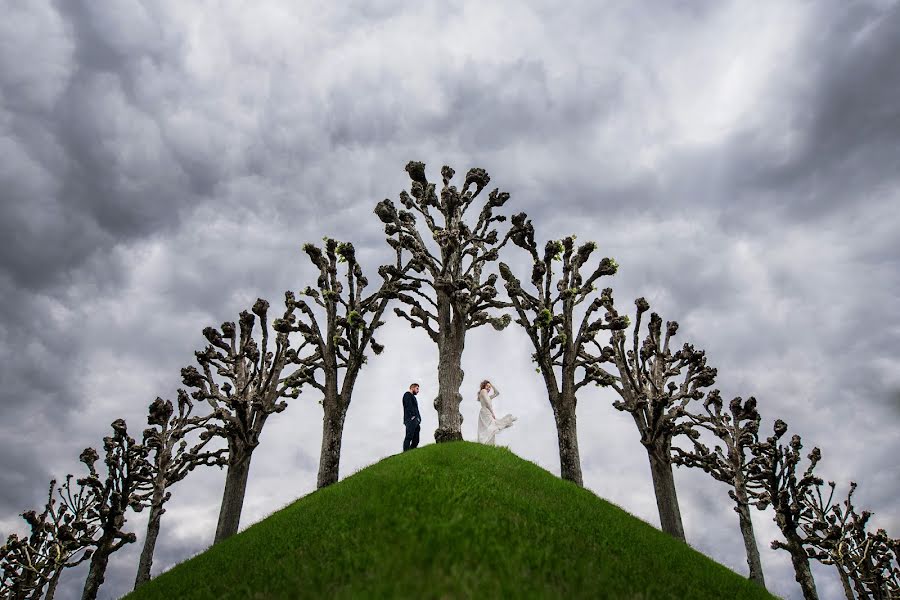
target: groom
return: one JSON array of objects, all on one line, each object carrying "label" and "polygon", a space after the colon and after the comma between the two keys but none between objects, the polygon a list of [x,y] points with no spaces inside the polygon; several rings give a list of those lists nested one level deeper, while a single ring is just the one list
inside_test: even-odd
[{"label": "groom", "polygon": [[403,421],[406,428],[406,433],[403,445],[403,452],[418,447],[421,421],[421,418],[416,397],[419,391],[419,384],[413,383],[405,393],[402,400],[403,404],[404,416]]}]

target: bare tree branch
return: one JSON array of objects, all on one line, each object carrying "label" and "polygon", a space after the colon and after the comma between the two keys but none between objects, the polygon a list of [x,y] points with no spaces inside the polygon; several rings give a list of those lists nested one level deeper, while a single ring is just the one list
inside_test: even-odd
[{"label": "bare tree branch", "polygon": [[751,446],[752,457],[747,466],[747,486],[749,494],[758,508],[763,509],[771,505],[775,513],[775,520],[785,539],[771,542],[772,549],[785,549],[791,557],[796,579],[800,585],[806,600],[817,600],[818,596],[814,579],[810,568],[806,546],[811,541],[806,538],[802,523],[804,508],[804,498],[823,484],[823,480],[814,474],[814,470],[821,458],[821,451],[815,447],[807,457],[809,461],[805,470],[800,471],[802,459],[802,444],[800,436],[795,434],[787,445],[780,443],[788,428],[784,421],[776,420],[773,435]]},{"label": "bare tree branch", "polygon": [[[410,192],[400,192],[399,200],[404,209],[398,209],[391,200],[385,199],[375,207],[375,213],[384,225],[388,243],[398,254],[397,273],[404,254],[409,257],[400,281],[416,285],[416,292],[397,297],[408,310],[395,309],[395,313],[415,328],[421,327],[439,347],[439,391],[435,401],[439,422],[434,438],[439,442],[461,439],[460,388],[463,377],[461,358],[467,330],[489,324],[499,330],[510,323],[509,317],[491,312],[510,306],[496,299],[496,274],[483,281],[484,269],[498,259],[500,249],[517,235],[518,226],[514,225],[502,235],[492,225],[506,221],[506,216],[495,213],[509,200],[509,193],[492,190],[483,204],[473,228],[466,221],[467,213],[491,179],[484,169],[475,168],[468,170],[461,190],[449,183],[456,172],[446,165],[441,170],[443,185],[439,195],[434,184],[427,180],[424,163],[411,161],[405,166],[410,178]],[[425,244],[424,232],[437,245],[437,255]],[[425,226],[420,229],[416,214],[423,218]],[[422,302],[435,309],[426,311]]]},{"label": "bare tree branch", "polygon": [[[646,335],[639,347],[643,314],[649,310],[649,303],[643,298],[636,299],[636,316],[632,333],[631,348],[626,348],[626,329],[630,324],[628,317],[619,315],[613,304],[612,291],[606,288],[600,298],[600,303],[607,311],[605,318],[613,325],[610,346],[602,349],[603,354],[613,357],[618,373],[618,379],[611,379],[607,373],[596,374],[615,389],[620,398],[612,404],[617,409],[631,414],[640,435],[640,441],[648,453],[662,529],[677,538],[684,540],[684,533],[672,470],[672,438],[680,433],[690,434],[690,425],[685,421],[687,404],[703,397],[705,388],[714,384],[717,370],[707,365],[705,352],[686,344],[673,355],[669,342],[678,330],[678,322],[667,322],[664,342],[662,336],[662,319],[655,313],[650,314]],[[589,331],[595,326],[592,322],[585,328]]]},{"label": "bare tree branch", "polygon": [[[727,412],[723,411],[723,403],[718,390],[711,390],[703,404],[703,412],[685,412],[691,427],[680,431],[692,443],[692,450],[686,451],[674,446],[672,462],[677,465],[702,469],[716,479],[730,485],[729,496],[735,504],[734,509],[739,517],[739,524],[744,543],[751,580],[765,587],[765,582],[758,548],[750,514],[750,499],[747,487],[746,463],[751,446],[758,442],[760,415],[756,408],[756,399],[752,397],[745,402],[739,397],[732,399]],[[701,442],[700,431],[706,431],[724,444],[724,448],[717,444],[712,450]]]},{"label": "bare tree branch", "polygon": [[[535,350],[532,356],[547,388],[549,401],[554,410],[557,428],[562,476],[582,486],[582,478],[575,415],[578,390],[590,380],[601,386],[612,382],[602,376],[603,370],[598,364],[611,361],[611,354],[591,355],[585,349],[600,329],[612,329],[615,325],[600,318],[588,334],[583,323],[592,312],[590,307],[586,312],[580,330],[576,333],[575,309],[584,298],[597,290],[591,283],[584,283],[581,270],[597,247],[593,241],[575,249],[575,236],[547,242],[542,257],[538,252],[531,221],[521,214],[513,216],[514,227],[508,238],[532,257],[531,282],[534,292],[528,293],[506,263],[500,263],[500,272],[512,305],[518,317],[515,322],[524,328]],[[613,275],[618,268],[614,260],[604,257],[595,269],[596,277],[589,278],[591,282],[601,275]],[[554,266],[558,261],[561,267],[561,278],[556,282],[554,294],[551,287],[556,274]]]},{"label": "bare tree branch", "polygon": [[[305,302],[296,300],[292,292],[285,295],[285,312],[271,324],[275,334],[275,348],[269,351],[270,337],[268,318],[269,303],[261,298],[256,301],[251,312],[241,311],[237,327],[232,321],[223,323],[220,330],[208,326],[202,332],[210,344],[203,350],[195,353],[200,370],[191,365],[181,370],[183,384],[192,390],[190,398],[208,403],[212,408],[211,420],[204,421],[205,440],[212,435],[222,435],[227,443],[228,469],[216,536],[216,543],[237,532],[251,456],[257,446],[265,423],[270,414],[282,412],[288,406],[284,398],[296,398],[301,391],[303,369],[281,376],[288,365],[315,361],[316,351],[303,359],[298,358],[297,349],[290,346],[289,332],[300,329],[308,343],[316,331],[291,326],[296,320],[296,309],[302,314],[312,313]],[[258,318],[262,344],[258,344],[253,336]],[[210,461],[218,463],[222,455],[218,455]]]},{"label": "bare tree branch", "polygon": [[124,530],[128,507],[137,512],[144,508],[144,493],[150,487],[152,479],[152,465],[147,461],[148,450],[128,435],[125,420],[118,419],[112,423],[113,435],[104,438],[105,460],[105,473],[101,474],[95,467],[100,455],[92,448],[86,448],[79,457],[88,469],[88,476],[78,480],[78,484],[89,491],[93,498],[98,521],[96,532],[100,535],[90,542],[94,550],[91,557],[89,571],[85,582],[82,599],[89,600],[96,598],[99,588],[103,582],[110,555],[126,544],[136,542],[136,534]]},{"label": "bare tree branch", "polygon": [[304,251],[318,271],[317,288],[307,287],[302,294],[314,298],[322,309],[318,314],[305,303],[298,319],[280,324],[282,331],[301,333],[311,348],[317,348],[314,353],[303,355],[296,353],[289,358],[299,367],[291,384],[311,386],[322,394],[321,404],[324,412],[322,446],[317,486],[322,487],[337,482],[344,420],[352,398],[352,392],[361,369],[367,362],[366,352],[370,347],[376,355],[383,351],[383,346],[373,339],[375,331],[384,324],[382,317],[390,300],[399,299],[413,306],[412,315],[400,315],[419,326],[430,328],[429,322],[437,317],[420,306],[409,293],[420,294],[421,278],[411,275],[416,266],[412,261],[401,267],[384,265],[378,269],[383,280],[379,290],[366,296],[362,292],[369,284],[357,260],[354,245],[325,237],[323,248],[310,243],[303,246]]}]

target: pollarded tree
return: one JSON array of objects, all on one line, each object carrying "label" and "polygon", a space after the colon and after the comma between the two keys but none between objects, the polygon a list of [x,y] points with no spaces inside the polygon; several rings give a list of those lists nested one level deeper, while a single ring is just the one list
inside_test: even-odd
[{"label": "pollarded tree", "polygon": [[[43,589],[52,576],[53,566],[44,549],[51,545],[49,538],[50,533],[44,525],[51,505],[49,500],[44,511],[39,514],[35,511],[27,511],[21,515],[30,528],[29,534],[21,537],[12,533],[0,550],[0,599],[18,600],[33,597],[40,597]],[[52,498],[55,481],[51,481],[50,490],[50,498]]]},{"label": "pollarded tree", "polygon": [[701,468],[714,478],[731,486],[729,496],[734,502],[745,547],[749,569],[749,578],[765,588],[765,583],[761,562],[750,513],[750,499],[748,495],[745,470],[750,447],[758,441],[760,415],[756,408],[756,399],[751,397],[745,402],[739,396],[731,400],[727,412],[723,411],[723,402],[718,390],[711,390],[703,404],[704,413],[685,413],[693,426],[710,432],[724,443],[724,448],[718,444],[711,450],[696,437],[689,437],[694,447],[688,452],[674,446],[673,464]]},{"label": "pollarded tree", "polygon": [[92,448],[87,448],[80,454],[80,459],[88,468],[89,474],[77,482],[92,494],[98,521],[97,536],[91,542],[93,552],[81,600],[94,600],[103,581],[110,555],[125,545],[136,541],[136,534],[124,530],[128,508],[139,512],[143,507],[141,496],[148,489],[152,476],[152,468],[147,459],[147,448],[130,437],[124,420],[118,419],[112,423],[113,435],[104,438],[105,463],[105,473],[98,472],[95,464],[99,459],[98,453]]},{"label": "pollarded tree", "polygon": [[100,525],[100,515],[97,509],[97,499],[83,479],[79,480],[68,474],[65,481],[57,490],[58,503],[53,511],[49,513],[52,518],[50,522],[53,529],[54,547],[50,550],[49,554],[54,563],[55,570],[48,584],[45,600],[53,600],[56,588],[63,569],[76,567],[92,557],[93,550],[90,546]]},{"label": "pollarded tree", "polygon": [[409,284],[398,281],[404,272],[397,268],[384,267],[378,270],[384,280],[379,289],[370,295],[362,295],[368,283],[357,260],[353,245],[325,237],[324,250],[309,242],[302,247],[318,271],[317,288],[307,287],[300,295],[310,298],[313,305],[301,299],[295,299],[298,317],[284,320],[275,328],[285,333],[300,332],[311,352],[295,354],[294,362],[299,366],[296,377],[298,381],[313,387],[323,395],[323,428],[317,486],[321,488],[338,481],[343,428],[357,378],[367,361],[366,350],[370,347],[377,356],[384,348],[373,339],[374,331],[385,323],[381,319],[390,298],[396,298],[399,291],[411,289]]},{"label": "pollarded tree", "polygon": [[900,598],[900,538],[890,538],[885,529],[879,529],[873,534],[868,532],[869,550],[872,566],[872,578],[864,582],[867,586],[870,593],[875,600],[895,600]]},{"label": "pollarded tree", "polygon": [[[144,446],[153,453],[150,460],[153,470],[151,488],[144,493],[141,501],[149,506],[149,514],[147,530],[135,580],[135,589],[141,584],[149,580],[155,548],[165,504],[171,497],[170,487],[182,480],[197,466],[227,465],[227,449],[205,450],[206,445],[216,437],[206,428],[214,415],[192,416],[193,404],[185,390],[178,390],[178,412],[171,401],[158,398],[149,406],[148,424],[152,426],[143,432]],[[195,432],[200,433],[199,438],[188,444],[188,436]]]},{"label": "pollarded tree", "polygon": [[[575,251],[574,236],[547,242],[541,256],[535,243],[533,225],[521,215],[515,215],[512,220],[517,231],[512,238],[514,243],[529,252],[533,262],[531,277],[533,292],[525,291],[507,264],[500,262],[500,272],[518,317],[515,321],[524,328],[535,350],[532,356],[544,380],[556,424],[562,478],[583,486],[576,423],[577,392],[589,382],[598,383],[595,367],[612,359],[608,354],[604,354],[595,339],[598,332],[627,326],[627,321],[622,318],[607,320],[596,314],[602,302],[596,297],[579,320],[575,311],[596,289],[595,283],[600,277],[615,274],[617,266],[614,260],[604,257],[585,279],[581,272],[597,246],[592,242],[582,245]],[[561,261],[561,274],[554,271],[554,261]],[[590,353],[592,344],[600,351],[595,354]]]},{"label": "pollarded tree", "polygon": [[[630,348],[626,347],[626,335],[623,329],[612,332],[610,348],[603,351],[614,359],[618,375],[611,376],[600,367],[596,367],[598,381],[610,385],[622,399],[612,404],[616,409],[630,413],[640,434],[640,440],[648,455],[662,530],[679,539],[685,539],[672,468],[672,438],[679,434],[698,436],[685,419],[687,405],[693,400],[700,400],[704,395],[703,389],[714,384],[717,370],[707,365],[705,353],[686,343],[673,353],[670,347],[671,341],[678,329],[677,321],[666,322],[666,334],[662,337],[662,320],[656,312],[650,315],[647,335],[640,346],[638,342],[641,329],[642,315],[649,310],[649,304],[643,297],[635,301],[637,309]],[[608,311],[608,320],[619,318],[613,303],[611,290],[604,290],[601,301]]]},{"label": "pollarded tree", "polygon": [[858,549],[856,532],[863,531],[862,540],[865,541],[865,524],[860,528],[854,527],[860,520],[867,522],[869,515],[865,512],[861,519],[852,503],[852,498],[857,483],[851,482],[847,497],[843,503],[834,503],[835,482],[828,482],[831,491],[826,498],[822,493],[822,486],[817,486],[803,499],[809,510],[801,512],[801,527],[805,535],[805,541],[810,548],[806,552],[823,564],[836,567],[847,600],[856,600],[851,584],[851,577],[858,590],[863,589],[860,581],[854,577],[856,570],[853,558]]},{"label": "pollarded tree", "polygon": [[853,541],[851,559],[854,569],[851,575],[858,586],[860,597],[869,597],[875,600],[895,600],[900,597],[900,539],[889,537],[885,529],[878,529],[874,533],[867,530],[867,524],[872,513],[865,511],[853,523],[853,527],[850,531],[850,536]]},{"label": "pollarded tree", "polygon": [[[237,532],[239,525],[253,451],[258,447],[265,423],[271,414],[282,412],[287,406],[284,397],[296,398],[301,392],[295,371],[283,377],[283,371],[296,357],[297,349],[291,348],[288,333],[279,330],[279,323],[293,319],[294,297],[289,291],[285,296],[286,310],[273,326],[276,331],[274,351],[270,350],[269,327],[267,319],[269,303],[261,298],[256,301],[251,312],[241,311],[238,328],[232,321],[223,323],[220,331],[208,326],[202,332],[210,344],[203,350],[195,353],[200,370],[191,365],[181,370],[183,384],[195,390],[190,394],[195,400],[208,402],[219,424],[207,423],[208,432],[226,438],[228,448],[228,462],[225,485],[214,543],[218,543]],[[257,316],[259,318],[261,333],[261,348],[253,336]]]},{"label": "pollarded tree", "polygon": [[[455,171],[447,166],[442,167],[443,188],[438,196],[435,185],[426,179],[424,162],[410,162],[405,166],[411,180],[410,194],[401,191],[400,202],[406,210],[398,210],[388,198],[376,205],[375,212],[384,225],[389,244],[399,252],[405,251],[411,255],[410,265],[413,272],[403,274],[403,280],[418,286],[408,294],[399,294],[399,299],[408,306],[408,312],[397,307],[394,313],[410,322],[413,328],[422,327],[438,347],[438,394],[434,402],[439,421],[435,436],[437,442],[460,440],[462,419],[459,408],[462,397],[459,391],[464,377],[461,363],[467,331],[489,323],[500,331],[511,321],[508,315],[498,316],[490,311],[512,306],[497,299],[496,274],[484,278],[484,268],[498,259],[500,250],[508,241],[515,229],[509,230],[501,238],[493,223],[504,222],[507,218],[494,212],[509,200],[509,194],[495,189],[488,194],[472,227],[464,221],[467,213],[490,180],[485,169],[474,168],[467,171],[461,191],[449,183]],[[433,254],[418,227],[416,213],[424,219],[427,229],[422,229],[437,245],[437,255]]]},{"label": "pollarded tree", "polygon": [[22,574],[21,566],[16,555],[19,538],[16,534],[11,534],[0,548],[0,599],[10,599],[15,598],[14,594],[17,593]]},{"label": "pollarded tree", "polygon": [[[892,599],[900,598],[900,538],[888,538],[885,533],[885,548],[881,555],[881,559],[880,564],[884,565],[889,577],[885,577],[888,581],[887,587],[891,594]],[[880,533],[885,530],[879,530]]]},{"label": "pollarded tree", "polygon": [[17,534],[11,534],[0,548],[0,599],[7,600],[17,600],[24,597],[28,590],[23,580],[24,576],[24,570],[22,564],[20,547],[23,543]]},{"label": "pollarded tree", "polygon": [[98,514],[94,506],[94,496],[83,485],[72,492],[72,476],[68,475],[61,487],[55,489],[56,481],[51,481],[47,501],[39,514],[35,509],[21,514],[31,530],[26,537],[11,536],[0,552],[0,559],[10,579],[5,587],[0,583],[0,598],[38,598],[53,599],[59,579],[64,568],[74,567],[91,558],[92,552],[89,548],[99,524]]},{"label": "pollarded tree", "polygon": [[[895,599],[900,598],[900,538],[888,538],[885,533],[885,548],[881,555],[881,559],[879,564],[883,565],[886,571],[887,588],[890,593],[890,598]],[[879,533],[885,531],[879,529]]]},{"label": "pollarded tree", "polygon": [[853,502],[853,496],[858,485],[852,481],[846,498],[843,502],[834,502],[835,482],[827,482],[831,492],[824,496],[821,485],[814,488],[804,498],[805,510],[801,512],[801,522],[808,554],[826,565],[834,565],[838,573],[847,599],[870,598],[877,600],[886,600],[900,597],[900,565],[897,552],[899,540],[889,538],[885,530],[881,528],[874,533],[868,530],[868,523],[872,515],[870,511],[857,512]]},{"label": "pollarded tree", "polygon": [[802,459],[802,438],[795,434],[787,445],[780,443],[788,428],[785,422],[779,419],[775,422],[773,435],[751,446],[752,457],[747,464],[747,481],[748,491],[756,507],[762,510],[771,505],[775,514],[775,520],[786,541],[775,540],[771,545],[773,549],[784,549],[790,554],[795,573],[795,579],[800,584],[805,600],[817,600],[818,596],[806,548],[812,542],[806,538],[802,525],[804,513],[809,510],[805,503],[808,496],[814,493],[817,487],[823,485],[823,480],[814,474],[814,470],[821,458],[821,451],[815,447],[807,457],[809,461],[804,471],[800,470]]},{"label": "pollarded tree", "polygon": [[0,549],[0,563],[3,574],[0,578],[0,597],[15,600],[33,597],[41,597],[44,588],[53,577],[55,563],[51,556],[53,545],[53,532],[50,525],[51,517],[55,502],[53,497],[56,481],[52,480],[50,484],[48,500],[41,514],[34,510],[24,512],[21,516],[29,526],[30,530],[27,535],[20,537],[15,534],[10,535],[5,543]]}]

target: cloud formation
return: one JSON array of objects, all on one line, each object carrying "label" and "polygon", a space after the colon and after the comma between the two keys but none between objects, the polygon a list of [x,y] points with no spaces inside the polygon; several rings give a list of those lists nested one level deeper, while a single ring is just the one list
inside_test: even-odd
[{"label": "cloud formation", "polygon": [[[395,2],[299,5],[287,2],[217,5],[169,1],[109,3],[67,0],[53,3],[12,2],[0,23],[0,290],[5,301],[0,333],[0,533],[20,529],[17,513],[40,504],[48,479],[76,469],[79,450],[99,443],[112,419],[122,416],[139,432],[146,407],[157,395],[173,397],[180,370],[204,344],[201,328],[233,319],[259,296],[278,301],[284,290],[304,287],[312,275],[299,246],[327,235],[353,241],[368,272],[390,257],[372,207],[405,187],[404,163],[423,159],[434,180],[441,165],[487,168],[496,186],[512,194],[508,210],[529,212],[541,240],[576,233],[622,264],[613,284],[620,306],[643,294],[663,317],[681,322],[679,337],[707,350],[725,397],[756,395],[767,424],[781,416],[822,452],[825,478],[860,482],[859,504],[876,511],[875,524],[900,533],[896,464],[900,354],[900,62],[900,5],[893,1],[801,3],[585,3],[560,11],[548,3],[424,4],[412,9]],[[437,426],[427,398],[436,390],[436,351],[420,333],[392,321],[379,337],[388,349],[363,372],[347,422],[342,469],[344,476],[400,449],[399,397],[410,379],[423,382],[423,432]],[[515,452],[558,473],[554,423],[521,331],[472,333],[464,358],[466,401],[484,375],[504,382],[498,408],[521,418],[503,437]],[[585,485],[645,520],[657,522],[646,460],[630,419],[612,409],[609,393],[589,391],[580,398],[579,420]],[[309,393],[269,423],[252,470],[243,523],[256,521],[314,487],[320,435],[320,409]],[[178,485],[163,524],[154,573],[204,549],[212,540],[223,474],[211,469]],[[743,549],[725,490],[701,473],[676,472],[688,542],[743,574]],[[799,597],[787,557],[765,546],[777,533],[768,513],[756,513],[764,565],[771,590],[787,599]],[[139,549],[134,545],[113,557],[102,597],[116,598],[130,588]],[[823,598],[840,593],[829,571],[816,571]],[[76,597],[83,573],[68,573],[59,597]],[[465,433],[474,438],[475,401],[463,403]],[[511,247],[508,262],[525,261]]]}]

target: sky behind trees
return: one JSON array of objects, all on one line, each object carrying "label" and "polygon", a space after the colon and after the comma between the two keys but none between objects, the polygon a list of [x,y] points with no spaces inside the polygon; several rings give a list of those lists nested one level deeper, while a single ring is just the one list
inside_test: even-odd
[{"label": "sky behind trees", "polygon": [[[494,186],[512,194],[506,212],[528,212],[540,241],[575,233],[621,266],[610,282],[623,312],[640,295],[664,318],[680,321],[677,339],[706,350],[724,398],[756,396],[767,433],[776,417],[823,451],[821,475],[842,485],[858,480],[857,506],[875,511],[874,524],[900,535],[900,437],[900,61],[900,4],[891,1],[582,3],[422,3],[414,9],[400,3],[10,1],[0,24],[0,292],[5,301],[0,326],[0,534],[22,529],[18,513],[41,504],[49,479],[77,471],[80,450],[99,445],[111,421],[122,416],[136,432],[143,428],[147,407],[157,395],[174,399],[181,369],[204,344],[203,327],[234,319],[260,296],[278,306],[285,291],[316,283],[301,244],[328,236],[353,242],[366,274],[392,258],[373,206],[407,187],[406,161],[423,160],[432,181],[445,163],[461,174],[471,167],[487,168]],[[435,428],[436,348],[422,333],[393,318],[378,335],[386,350],[363,370],[348,414],[341,466],[342,477],[400,450],[403,437],[401,395],[411,381],[422,383],[423,443]],[[499,441],[555,473],[559,468],[553,417],[523,332],[514,326],[500,333],[486,327],[470,335],[464,356],[463,435],[475,439],[477,383],[485,377],[498,381],[497,409],[520,417]],[[612,409],[612,391],[586,388],[579,401],[579,440],[586,487],[658,526],[647,460],[628,415]],[[309,391],[271,419],[254,459],[242,523],[257,521],[315,487],[322,411]],[[740,535],[725,485],[682,468],[675,473],[688,543],[741,573],[747,572]],[[206,548],[213,536],[225,472],[208,468],[176,486],[162,526],[154,573]],[[787,554],[766,546],[777,534],[769,512],[754,514],[769,589],[787,598],[800,597]],[[130,588],[141,544],[134,544],[113,557],[101,597],[113,599]],[[817,584],[824,599],[840,594],[836,576],[819,567]],[[503,260],[527,274],[526,252],[508,246]],[[64,578],[59,597],[73,598],[83,577],[80,571]]]}]

